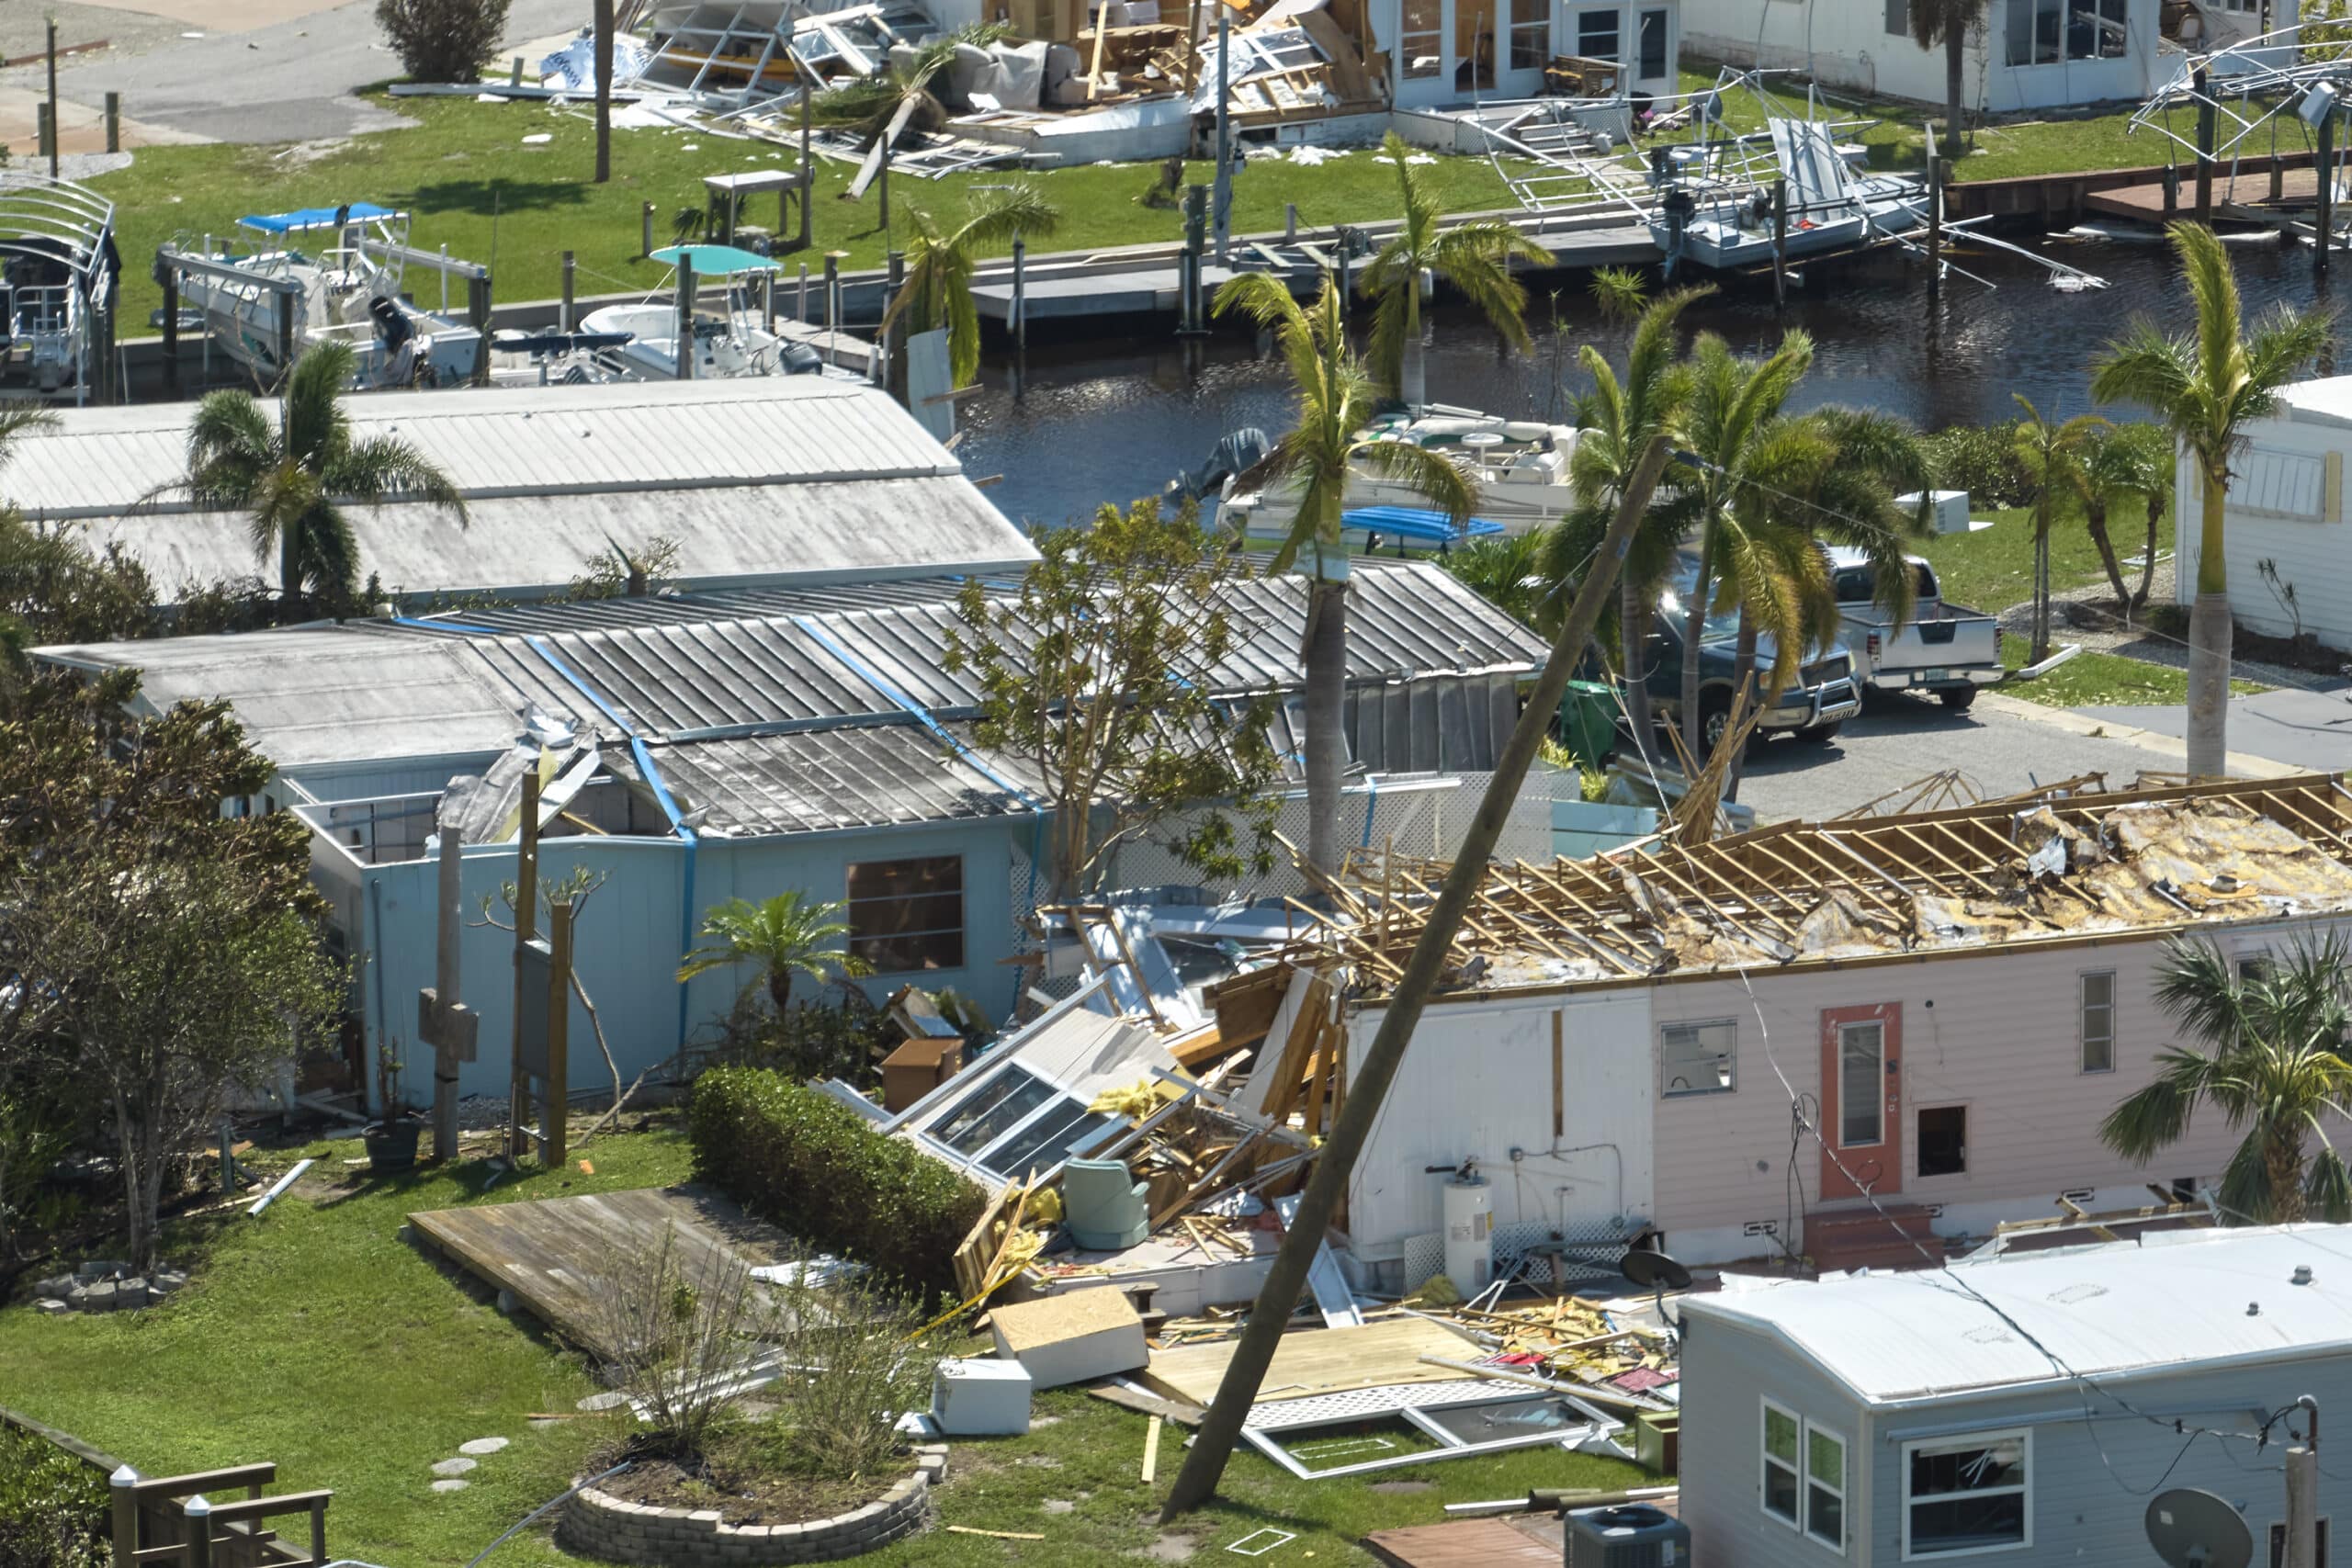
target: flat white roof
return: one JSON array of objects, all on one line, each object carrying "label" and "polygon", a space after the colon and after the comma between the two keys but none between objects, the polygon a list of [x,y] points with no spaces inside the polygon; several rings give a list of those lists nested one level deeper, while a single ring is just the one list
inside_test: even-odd
[{"label": "flat white roof", "polygon": [[2352,376],[2317,378],[2291,385],[2281,389],[2278,396],[2282,414],[2297,423],[2352,427]]},{"label": "flat white roof", "polygon": [[[1871,1273],[1817,1281],[1740,1280],[1723,1292],[1682,1297],[1677,1303],[1685,1317],[1735,1322],[1772,1335],[1870,1404],[1885,1404],[2064,1381],[2068,1375],[2000,1315],[2005,1314],[2075,1372],[2099,1378],[2352,1349],[2352,1224],[2172,1231],[2101,1246],[2010,1256],[1939,1270]],[[2291,1283],[2297,1266],[2311,1268],[2311,1284]],[[2001,1309],[1997,1314],[1961,1287],[1960,1280]]]}]

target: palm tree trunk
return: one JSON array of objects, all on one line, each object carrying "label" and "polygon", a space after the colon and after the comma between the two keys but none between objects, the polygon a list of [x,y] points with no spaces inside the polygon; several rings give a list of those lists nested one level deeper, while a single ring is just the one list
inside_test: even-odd
[{"label": "palm tree trunk", "polygon": [[779,1020],[786,1015],[793,983],[793,973],[788,967],[778,965],[770,968],[766,976],[766,988]]},{"label": "palm tree trunk", "polygon": [[2160,495],[2152,493],[2148,498],[2146,509],[2146,547],[2144,552],[2139,586],[2130,600],[2131,607],[2135,610],[2145,606],[2150,593],[2155,561],[2156,545],[2164,502]]},{"label": "palm tree trunk", "polygon": [[2188,721],[2188,769],[2192,778],[2217,779],[2225,775],[2227,704],[2233,631],[2223,553],[2225,475],[2208,471],[2203,476],[2202,514],[2196,593],[2190,616]]},{"label": "palm tree trunk", "polygon": [[1400,365],[1398,396],[1409,407],[1417,409],[1426,404],[1425,367],[1422,319],[1420,306],[1420,274],[1416,268],[1404,282],[1407,292],[1405,329]]},{"label": "palm tree trunk", "polygon": [[1305,651],[1305,767],[1309,815],[1308,852],[1311,863],[1326,873],[1336,872],[1340,858],[1338,820],[1345,761],[1344,710],[1346,633],[1346,581],[1317,576],[1311,581]]},{"label": "palm tree trunk", "polygon": [[594,183],[608,183],[611,173],[611,92],[614,65],[615,0],[594,0],[595,151]]},{"label": "palm tree trunk", "polygon": [[1702,761],[1702,729],[1699,711],[1701,677],[1700,649],[1711,584],[1714,535],[1713,523],[1704,525],[1696,576],[1685,610],[1685,624],[1683,636],[1679,726],[1693,765]]},{"label": "palm tree trunk", "polygon": [[1945,41],[1946,62],[1947,115],[1944,155],[1951,160],[1961,157],[1963,151],[1962,125],[1964,109],[1964,51],[1967,28],[1955,24],[1948,29]]},{"label": "palm tree trunk", "polygon": [[2046,498],[2036,502],[2035,519],[2034,567],[2031,661],[2037,663],[2050,656],[2050,592],[2048,503]]},{"label": "palm tree trunk", "polygon": [[1638,755],[1646,763],[1654,765],[1657,760],[1654,714],[1647,681],[1646,651],[1655,609],[1629,575],[1620,580],[1621,662],[1627,720]]},{"label": "palm tree trunk", "polygon": [[2094,500],[2086,505],[2086,526],[2100,556],[2102,563],[2115,594],[2119,608],[2129,608],[2130,597],[2107,526],[2106,506],[2103,501]]},{"label": "palm tree trunk", "polygon": [[2271,1213],[2270,1219],[2273,1224],[2298,1224],[2306,1218],[2306,1204],[2303,1188],[2303,1154],[2299,1140],[2292,1134],[2273,1135],[2266,1139],[2264,1156]]},{"label": "palm tree trunk", "polygon": [[288,620],[296,618],[297,604],[300,595],[300,583],[295,547],[294,531],[290,525],[281,526],[279,538],[281,600],[281,612]]}]

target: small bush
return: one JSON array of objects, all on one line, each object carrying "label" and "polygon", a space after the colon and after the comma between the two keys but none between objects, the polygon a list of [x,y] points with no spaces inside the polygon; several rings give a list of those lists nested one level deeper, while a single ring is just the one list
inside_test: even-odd
[{"label": "small bush", "polygon": [[80,1461],[36,1436],[0,1427],[0,1562],[14,1568],[103,1568],[111,1556],[107,1529],[109,1503],[105,1479]]},{"label": "small bush", "polygon": [[379,0],[375,16],[411,79],[421,82],[464,83],[477,81],[504,38],[510,0]]},{"label": "small bush", "polygon": [[777,1287],[771,1338],[786,1373],[762,1393],[780,1406],[775,1418],[758,1427],[754,1438],[769,1469],[821,1481],[850,1483],[904,1473],[903,1443],[895,1427],[899,1413],[928,1404],[934,1368],[946,1348],[918,1302],[854,1279],[812,1287],[804,1274]]},{"label": "small bush", "polygon": [[719,1024],[718,1060],[727,1065],[773,1069],[797,1082],[838,1077],[858,1085],[870,1085],[876,1080],[876,1065],[886,1047],[895,1043],[899,1033],[881,1010],[869,1007],[860,1011],[823,1002],[797,1002],[780,1017],[765,1007],[763,992],[748,988]]},{"label": "small bush", "polygon": [[708,1253],[691,1260],[676,1249],[672,1227],[651,1256],[631,1256],[615,1248],[603,1260],[596,1300],[599,1333],[612,1358],[606,1369],[614,1382],[645,1410],[641,1450],[687,1462],[698,1461],[724,1411],[733,1382],[751,1371],[759,1350],[753,1337],[766,1329],[765,1315],[748,1267],[730,1253]]},{"label": "small bush", "polygon": [[770,1071],[724,1066],[704,1074],[695,1084],[687,1122],[696,1179],[715,1184],[755,1213],[782,1224],[817,1246],[871,1264],[883,1275],[927,1293],[951,1287],[953,1252],[977,1221],[985,1198],[963,1176],[904,1142],[878,1134],[856,1113],[823,1093]]},{"label": "small bush", "polygon": [[1924,437],[1934,489],[1967,491],[1978,507],[2005,510],[2027,504],[2031,497],[2031,484],[2014,451],[2014,423],[2002,423],[1986,426],[1956,425]]}]

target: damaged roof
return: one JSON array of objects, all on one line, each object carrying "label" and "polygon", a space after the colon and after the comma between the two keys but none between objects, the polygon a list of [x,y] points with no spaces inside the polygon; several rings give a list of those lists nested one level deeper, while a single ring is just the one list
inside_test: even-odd
[{"label": "damaged roof", "polygon": [[[2352,794],[2338,774],[2073,795],[1824,824],[1786,823],[1691,848],[1651,840],[1588,860],[1494,867],[1457,933],[1447,975],[1454,987],[1496,991],[1962,952],[2002,944],[2352,910]],[[1423,924],[1443,867],[1381,863],[1378,852],[1361,852],[1337,891],[1356,919],[1329,937],[1376,990],[1396,979]]]}]

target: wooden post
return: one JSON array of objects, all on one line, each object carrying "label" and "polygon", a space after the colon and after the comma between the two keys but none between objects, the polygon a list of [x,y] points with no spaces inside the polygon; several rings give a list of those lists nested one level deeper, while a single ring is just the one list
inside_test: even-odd
[{"label": "wooden post", "polygon": [[[906,317],[902,314],[891,321],[888,329],[877,333],[881,348],[883,375],[875,378],[904,401],[908,392],[902,372],[901,351],[906,336]],[[888,253],[885,302],[885,309],[899,297],[904,283],[905,257],[902,252],[893,250]]]},{"label": "wooden post", "polygon": [[809,271],[808,264],[804,258],[798,265],[796,319],[805,324],[808,322],[808,291]]},{"label": "wooden post", "polygon": [[1295,202],[1287,202],[1285,206],[1285,243],[1295,243],[1297,236],[1298,209]]},{"label": "wooden post", "polygon": [[804,83],[801,108],[800,139],[800,204],[798,244],[804,250],[812,244],[812,204],[814,190],[814,167],[811,145],[812,91]]},{"label": "wooden post", "polygon": [[211,1546],[210,1504],[199,1494],[187,1499],[182,1505],[188,1533],[183,1568],[210,1568]]},{"label": "wooden post", "polygon": [[107,91],[104,96],[104,116],[106,138],[106,150],[109,154],[120,152],[120,105],[121,96],[119,91]]},{"label": "wooden post", "polygon": [[53,16],[46,20],[47,60],[46,68],[46,141],[50,176],[53,179],[60,177],[60,126],[58,115],[57,55],[57,25]]},{"label": "wooden post", "polygon": [[1931,121],[1928,128],[1928,149],[1926,168],[1927,245],[1928,269],[1928,292],[1931,300],[1939,297],[1941,273],[1943,165],[1937,143],[1934,125]]},{"label": "wooden post", "polygon": [[522,953],[537,933],[537,849],[540,784],[537,765],[527,767],[523,776],[515,901],[515,981],[510,1073],[510,1111],[507,1151],[510,1160],[518,1161],[528,1152],[529,1085],[524,1064],[523,1037],[526,973]]},{"label": "wooden post", "polygon": [[179,317],[179,276],[175,267],[162,265],[158,268],[163,295],[162,335],[164,381],[168,398],[177,400],[181,389],[178,324]]},{"label": "wooden post", "polygon": [[649,201],[642,203],[640,214],[641,234],[640,259],[650,257],[653,249],[653,233],[654,204]]},{"label": "wooden post", "polygon": [[678,262],[676,308],[678,334],[673,367],[676,378],[686,381],[694,378],[695,368],[695,305],[697,284],[695,267],[691,256],[682,254]]},{"label": "wooden post", "polygon": [[1197,334],[1205,329],[1203,318],[1203,262],[1206,248],[1210,188],[1195,184],[1185,186],[1182,197],[1184,220],[1182,292],[1180,307],[1180,332]]},{"label": "wooden post", "polygon": [[2316,130],[2316,205],[2314,212],[2317,245],[2314,268],[2324,275],[2328,269],[2333,236],[2333,199],[2335,188],[2335,132],[2336,117],[2332,105],[2329,112],[2323,116]]},{"label": "wooden post", "polygon": [[2212,214],[2212,164],[2216,141],[2216,107],[2210,95],[2210,79],[2206,70],[2200,69],[2194,73],[2193,84],[2199,98],[2196,130],[2198,159],[2195,190],[2195,216],[2198,222],[2210,225]]},{"label": "wooden post", "polygon": [[891,225],[889,197],[889,178],[892,157],[891,139],[886,129],[882,142],[878,181],[879,197],[879,220],[887,248],[891,233]]},{"label": "wooden post", "polygon": [[561,300],[560,331],[569,333],[575,329],[576,254],[571,249],[561,252],[562,297]]},{"label": "wooden post", "polygon": [[568,1106],[568,1028],[572,955],[573,906],[568,899],[551,904],[549,943],[550,952],[547,1069],[547,1107],[541,1128],[547,1167],[560,1168],[566,1158]]},{"label": "wooden post", "polygon": [[122,1464],[109,1475],[111,1568],[137,1568],[139,1510],[135,1489],[140,1480],[138,1473],[129,1464]]},{"label": "wooden post", "polygon": [[1787,189],[1786,177],[1775,178],[1771,195],[1773,242],[1773,276],[1776,310],[1785,309],[1787,243],[1788,231]]},{"label": "wooden post", "polygon": [[38,155],[48,158],[53,164],[56,160],[53,123],[54,107],[44,101],[36,103],[36,148]]},{"label": "wooden post", "polygon": [[828,341],[828,362],[838,363],[838,345],[840,323],[842,309],[842,297],[840,275],[840,265],[847,254],[840,251],[829,251],[825,257],[824,282],[823,288]]},{"label": "wooden post", "polygon": [[760,274],[760,286],[763,330],[774,337],[776,321],[775,294],[776,273],[772,269]]},{"label": "wooden post", "polygon": [[520,87],[523,84],[522,80],[526,63],[524,55],[517,55],[513,57],[511,64],[509,85],[513,87]]},{"label": "wooden post", "polygon": [[468,278],[468,289],[469,323],[477,333],[477,349],[470,380],[475,387],[487,387],[491,380],[491,279],[485,275],[478,272]]}]

